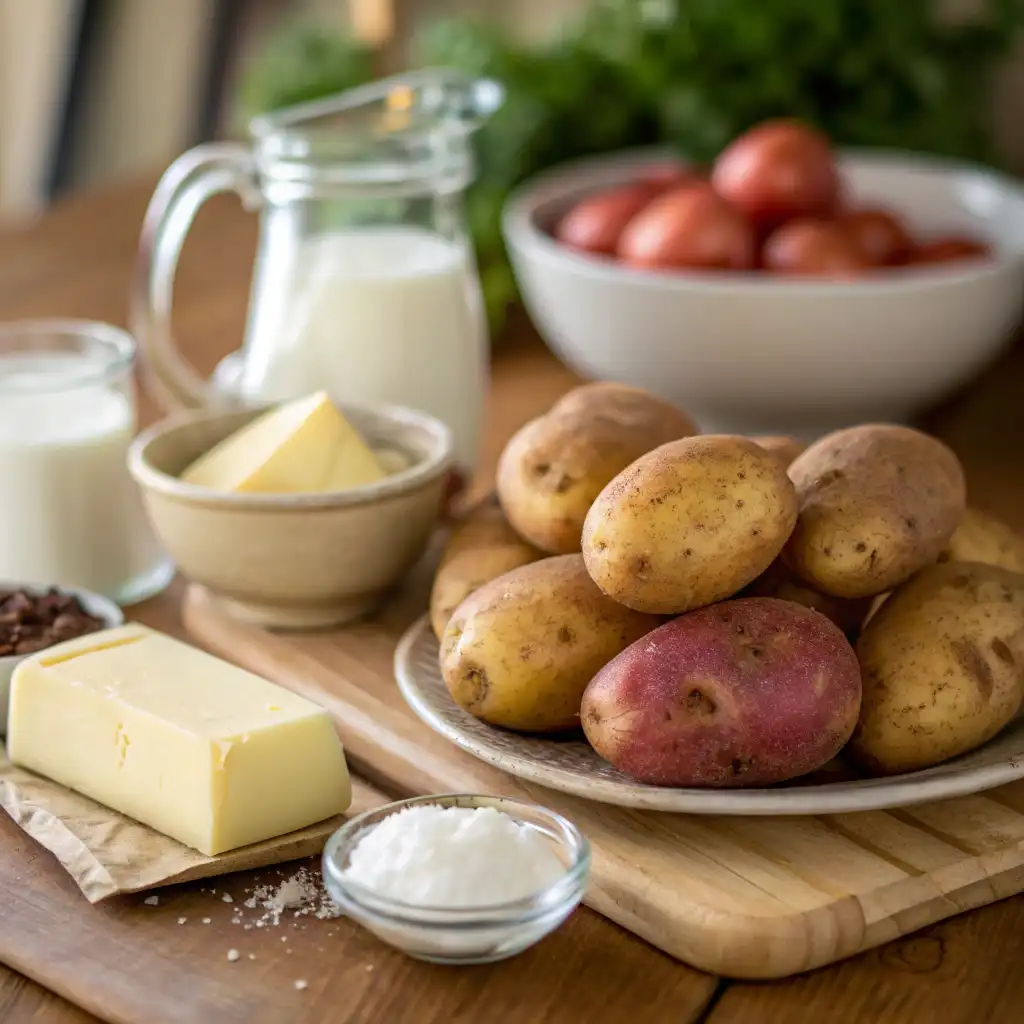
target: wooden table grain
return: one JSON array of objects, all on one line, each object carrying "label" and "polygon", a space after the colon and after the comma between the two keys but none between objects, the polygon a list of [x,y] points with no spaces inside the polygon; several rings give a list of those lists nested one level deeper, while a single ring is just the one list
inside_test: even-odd
[{"label": "wooden table grain", "polygon": [[[1018,968],[1024,925],[1023,895],[953,919],[839,965],[779,983],[727,983],[676,964],[587,909],[569,922],[559,956],[534,963],[528,978],[512,963],[479,970],[428,969],[382,951],[369,997],[338,1009],[333,1021],[426,1024],[501,1020],[504,1024],[623,1020],[633,1005],[645,1005],[644,1023],[781,1024],[913,1024],[920,1022],[1010,1024],[1022,1018],[1024,975]],[[127,319],[127,294],[142,212],[155,179],[147,179],[76,197],[25,228],[0,232],[0,321],[33,316],[94,318],[124,325]],[[1024,343],[973,386],[929,417],[926,425],[953,445],[965,463],[973,503],[1024,527]],[[198,369],[206,373],[241,338],[257,225],[230,199],[210,203],[186,247],[178,279],[176,323],[184,347]],[[519,423],[547,407],[574,379],[523,326],[497,350],[483,465],[492,468],[503,441]],[[86,1024],[96,1019],[12,971],[0,966],[0,1024]],[[159,597],[132,610],[132,615],[167,632],[180,633],[180,582]],[[158,412],[143,398],[142,420],[151,420]],[[651,984],[659,987],[659,998],[651,1004]]]}]

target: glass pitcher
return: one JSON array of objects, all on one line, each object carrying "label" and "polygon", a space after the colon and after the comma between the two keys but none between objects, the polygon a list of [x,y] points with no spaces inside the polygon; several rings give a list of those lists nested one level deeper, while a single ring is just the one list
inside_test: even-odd
[{"label": "glass pitcher", "polygon": [[[324,389],[340,403],[406,405],[431,413],[447,423],[454,434],[456,459],[465,473],[475,465],[486,386],[489,350],[481,291],[464,219],[463,194],[474,175],[471,135],[501,103],[504,95],[497,82],[429,69],[390,78],[342,94],[255,119],[250,126],[251,144],[223,143],[195,147],[172,164],[157,187],[144,220],[132,304],[132,326],[142,348],[149,381],[164,406],[171,407],[283,401]],[[261,229],[242,349],[222,363],[212,381],[203,380],[181,357],[173,339],[170,320],[175,269],[183,241],[200,206],[214,194],[236,192],[247,209],[260,211]]]}]

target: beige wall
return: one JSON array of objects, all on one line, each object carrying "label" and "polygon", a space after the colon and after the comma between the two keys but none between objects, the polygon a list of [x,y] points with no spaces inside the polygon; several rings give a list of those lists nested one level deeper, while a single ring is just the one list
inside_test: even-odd
[{"label": "beige wall", "polygon": [[80,149],[74,154],[76,185],[86,185],[158,167],[187,145],[206,68],[206,44],[213,7],[210,0],[116,0],[109,21],[113,31],[102,41],[96,64],[95,92],[80,134]]},{"label": "beige wall", "polygon": [[[67,49],[73,24],[76,0],[0,0],[0,216],[8,209],[31,215],[41,207],[43,200],[44,175],[55,136],[59,111],[56,104],[62,91],[64,76],[63,56]],[[24,102],[30,96],[34,102]]]},{"label": "beige wall", "polygon": [[[188,144],[198,89],[202,88],[204,43],[210,28],[212,0],[117,0],[96,65],[95,95],[75,155],[75,185],[84,185],[138,173],[165,164]],[[63,70],[61,58],[67,44],[77,0],[0,0],[0,215],[31,212],[41,205],[42,169],[46,167]],[[485,12],[529,37],[542,37],[554,30],[562,19],[583,9],[589,0],[391,0],[411,23],[419,23],[447,12]],[[1001,149],[1024,172],[1024,41],[1002,78],[995,102],[995,121]],[[350,2],[372,5],[375,0],[297,0],[310,14],[344,24]],[[961,17],[980,0],[936,0],[946,17]]]}]

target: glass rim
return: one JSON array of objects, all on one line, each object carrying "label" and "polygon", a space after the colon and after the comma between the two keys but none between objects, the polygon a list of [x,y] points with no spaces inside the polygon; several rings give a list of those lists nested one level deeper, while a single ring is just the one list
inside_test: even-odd
[{"label": "glass rim", "polygon": [[[106,322],[72,318],[26,318],[12,321],[0,321],[0,361],[8,355],[7,345],[21,340],[42,337],[56,337],[89,339],[107,351],[104,358],[82,360],[80,367],[53,375],[52,379],[26,387],[5,382],[4,376],[0,373],[0,393],[54,393],[74,390],[86,386],[104,383],[121,373],[132,370],[136,352],[136,342],[127,331]],[[32,349],[25,349],[24,354],[30,354]]]},{"label": "glass rim", "polygon": [[[409,798],[372,808],[350,819],[329,838],[322,855],[323,873],[332,897],[350,902],[361,911],[391,922],[424,926],[492,927],[527,921],[544,916],[557,906],[579,898],[579,891],[589,873],[591,858],[590,843],[575,824],[562,815],[543,806],[507,797],[462,793],[447,793]],[[555,831],[554,841],[569,853],[571,860],[562,875],[547,887],[514,900],[488,904],[453,907],[410,903],[388,897],[346,877],[342,863],[361,835],[392,814],[409,807],[434,804],[443,807],[492,807],[523,823],[539,825],[526,815],[531,814]]]},{"label": "glass rim", "polygon": [[[401,90],[420,90],[433,86],[440,90],[462,90],[466,96],[481,99],[479,114],[484,120],[500,106],[504,99],[504,87],[495,79],[467,74],[451,68],[435,67],[399,73],[325,97],[305,101],[257,115],[249,120],[247,128],[251,138],[261,143],[276,137],[307,138],[318,134],[318,123],[334,115],[350,112],[377,102],[386,101],[389,95]],[[462,122],[467,131],[473,130],[476,121],[459,118],[449,111],[446,117],[443,107],[438,107],[438,116],[449,121],[454,129]]]}]

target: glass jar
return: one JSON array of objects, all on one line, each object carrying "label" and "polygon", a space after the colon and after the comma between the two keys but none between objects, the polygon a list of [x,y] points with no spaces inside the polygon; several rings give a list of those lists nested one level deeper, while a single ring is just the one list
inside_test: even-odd
[{"label": "glass jar", "polygon": [[0,581],[86,588],[124,605],[139,601],[163,589],[174,575],[173,565],[154,539],[126,464],[126,454],[137,425],[132,373],[135,349],[131,336],[112,326],[87,321],[57,320],[0,323]]},{"label": "glass jar", "polygon": [[[343,94],[258,118],[250,125],[250,143],[201,146],[185,154],[170,167],[154,194],[144,225],[133,304],[133,325],[156,388],[167,406],[278,402],[323,390],[343,404],[402,404],[435,415],[453,430],[456,461],[464,472],[475,466],[486,389],[489,350],[481,291],[464,217],[463,194],[474,175],[471,134],[501,103],[503,90],[494,82],[430,70],[390,78]],[[174,272],[182,244],[198,208],[209,196],[226,191],[238,192],[247,208],[259,211],[261,224],[245,338],[241,350],[221,366],[212,383],[199,378],[177,353],[170,325]]]}]

